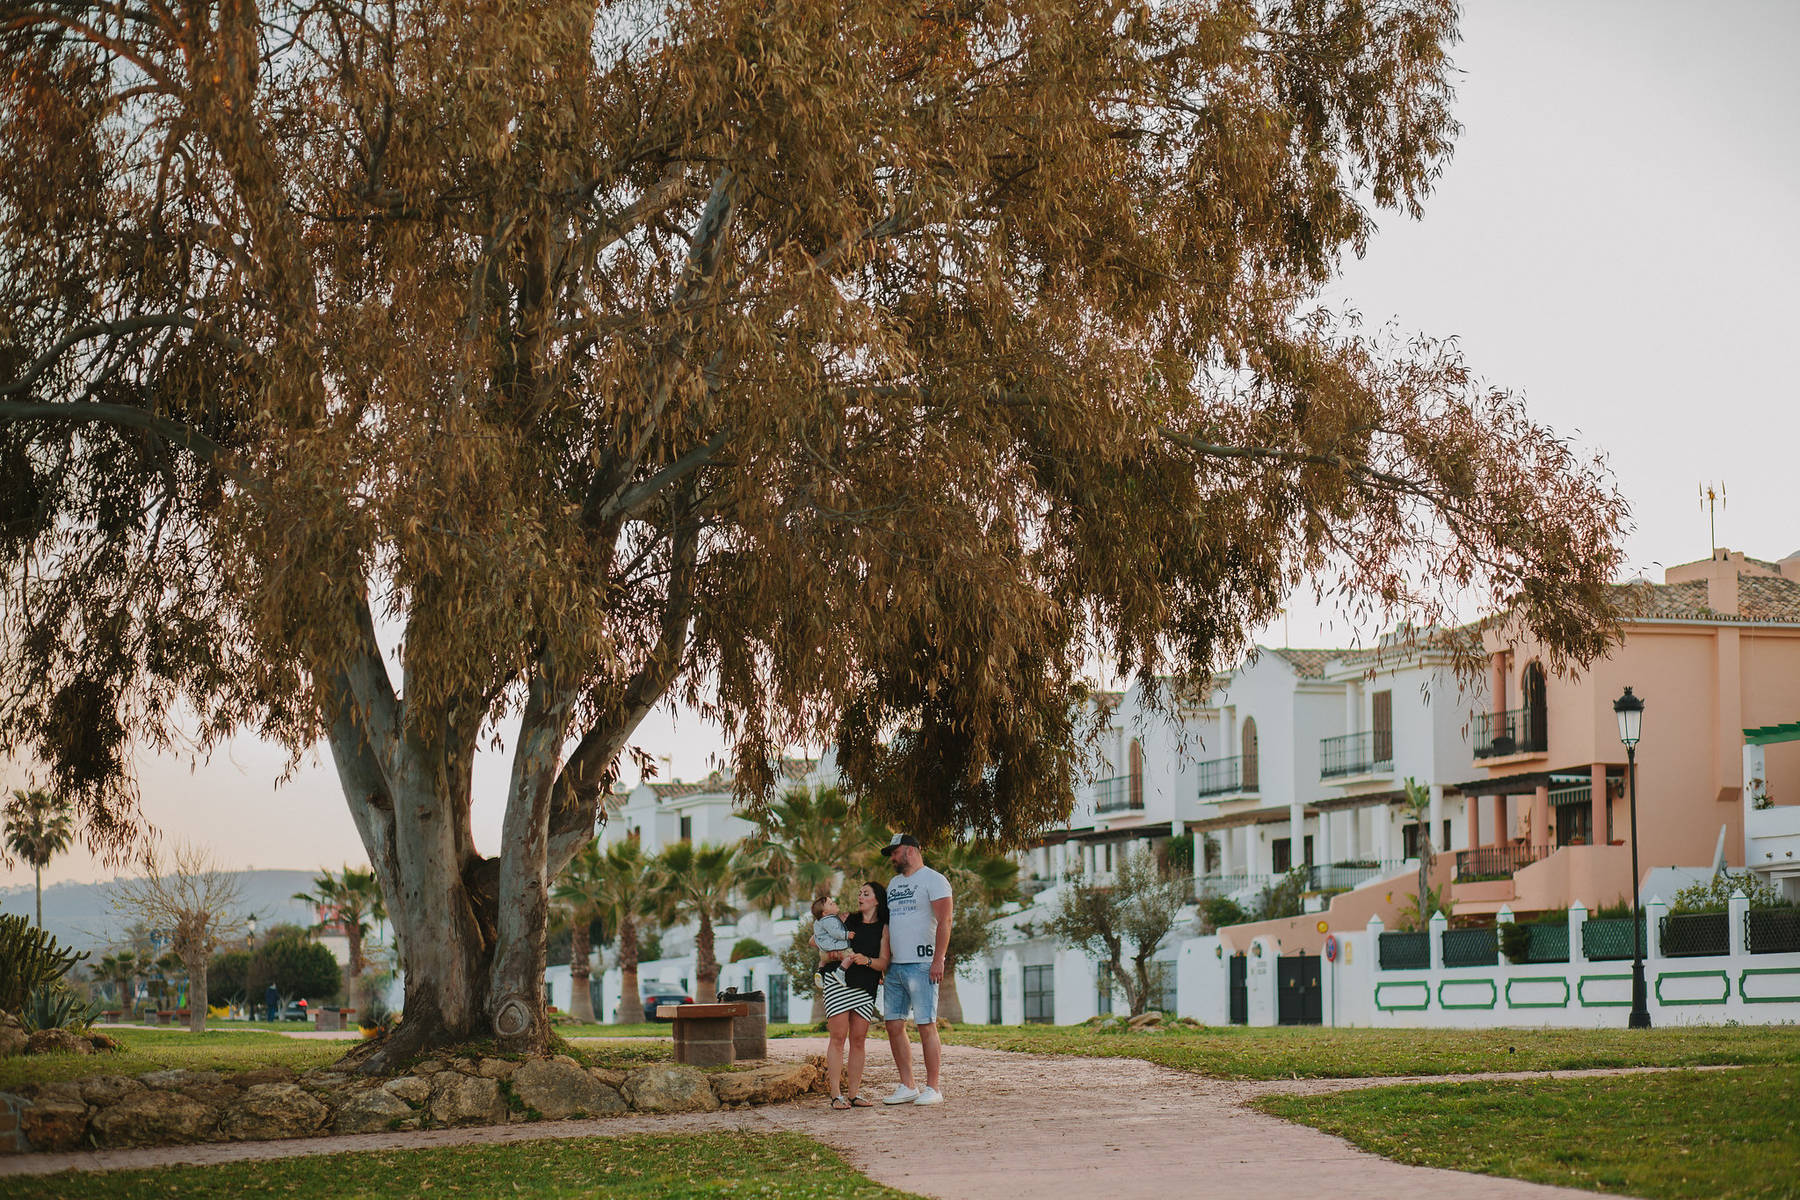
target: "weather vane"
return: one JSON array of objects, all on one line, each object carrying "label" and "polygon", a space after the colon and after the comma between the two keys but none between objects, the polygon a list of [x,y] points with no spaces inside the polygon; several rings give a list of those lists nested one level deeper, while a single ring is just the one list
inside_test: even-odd
[{"label": "weather vane", "polygon": [[1709,513],[1709,534],[1712,552],[1717,551],[1716,522],[1716,509],[1726,507],[1726,493],[1724,484],[1720,482],[1715,489],[1713,484],[1705,483],[1700,484],[1700,494],[1701,506]]}]

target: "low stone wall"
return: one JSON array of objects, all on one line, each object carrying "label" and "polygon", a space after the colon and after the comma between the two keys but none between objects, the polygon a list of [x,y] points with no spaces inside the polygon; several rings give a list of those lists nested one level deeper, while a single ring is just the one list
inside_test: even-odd
[{"label": "low stone wall", "polygon": [[681,1113],[783,1102],[824,1087],[822,1058],[711,1073],[669,1063],[624,1070],[584,1066],[570,1056],[520,1061],[498,1058],[428,1058],[398,1077],[366,1078],[327,1069],[298,1073],[277,1066],[240,1073],[180,1070],[153,1071],[136,1077],[108,1075],[30,1085],[15,1095],[0,1094],[0,1113],[17,1113],[16,1135],[0,1130],[0,1153],[278,1139],[381,1131],[501,1124],[640,1113]]}]

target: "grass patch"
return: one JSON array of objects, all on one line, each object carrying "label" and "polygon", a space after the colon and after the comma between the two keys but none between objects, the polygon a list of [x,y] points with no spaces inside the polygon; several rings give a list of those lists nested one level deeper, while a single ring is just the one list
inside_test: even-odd
[{"label": "grass patch", "polygon": [[234,1072],[278,1065],[300,1071],[326,1066],[340,1058],[353,1043],[295,1039],[243,1032],[207,1032],[199,1035],[171,1029],[112,1029],[104,1031],[121,1043],[121,1051],[88,1055],[56,1054],[0,1058],[0,1091],[12,1090],[25,1083],[73,1079],[106,1074],[129,1075],[169,1068]]},{"label": "grass patch", "polygon": [[1414,1085],[1309,1097],[1269,1097],[1255,1103],[1260,1110],[1343,1137],[1358,1147],[1396,1161],[1665,1200],[1712,1198],[1759,1200],[1800,1197],[1800,1120],[1800,1078],[1783,1065],[1734,1070],[1572,1080]]},{"label": "grass patch", "polygon": [[246,1197],[303,1196],[310,1200],[354,1200],[414,1196],[580,1198],[602,1195],[611,1200],[705,1197],[778,1197],[784,1200],[904,1200],[909,1194],[880,1186],[849,1167],[837,1153],[799,1134],[755,1135],[718,1133],[528,1142],[502,1146],[357,1153],[218,1165],[8,1179],[8,1200],[136,1200],[149,1196],[178,1195],[189,1200],[241,1200]]},{"label": "grass patch", "polygon": [[1643,1030],[1508,1029],[1462,1030],[1219,1027],[1151,1033],[1098,1033],[1082,1027],[957,1026],[945,1039],[956,1044],[1035,1053],[1134,1058],[1221,1079],[1344,1078],[1642,1066],[1680,1066],[1800,1063],[1800,1038],[1780,1027],[1674,1027]]}]

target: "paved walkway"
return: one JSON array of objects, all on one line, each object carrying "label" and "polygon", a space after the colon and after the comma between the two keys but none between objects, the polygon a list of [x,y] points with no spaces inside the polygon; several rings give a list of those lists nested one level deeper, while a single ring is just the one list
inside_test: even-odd
[{"label": "paved walkway", "polygon": [[[1136,1060],[1029,1055],[953,1046],[945,1047],[944,1105],[832,1111],[816,1097],[784,1106],[667,1117],[642,1116],[496,1127],[0,1158],[0,1177],[75,1169],[107,1170],[183,1163],[202,1164],[344,1152],[686,1131],[802,1132],[832,1146],[877,1181],[939,1200],[977,1200],[1029,1194],[1159,1200],[1175,1195],[1231,1197],[1329,1192],[1334,1200],[1504,1200],[1559,1196],[1592,1198],[1592,1193],[1456,1172],[1405,1166],[1357,1151],[1338,1139],[1243,1108],[1244,1100],[1278,1091],[1320,1091],[1408,1082],[1390,1079],[1237,1083],[1210,1080]],[[896,1081],[883,1045],[872,1041],[866,1092],[878,1097]],[[770,1042],[772,1055],[785,1060],[823,1051],[823,1039],[782,1039]],[[1450,1079],[1544,1077],[1511,1074]],[[1561,1077],[1620,1072],[1557,1072]]]}]

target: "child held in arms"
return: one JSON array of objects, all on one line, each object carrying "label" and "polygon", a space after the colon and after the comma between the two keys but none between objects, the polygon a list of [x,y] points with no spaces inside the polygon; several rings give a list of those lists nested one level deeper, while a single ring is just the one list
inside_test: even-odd
[{"label": "child held in arms", "polygon": [[[848,950],[850,942],[840,914],[840,908],[834,897],[822,896],[812,902],[811,911],[814,921],[812,929],[812,943],[823,953],[829,955],[838,954]],[[816,984],[823,986],[822,972],[839,969],[836,959],[822,967],[815,977]]]}]

